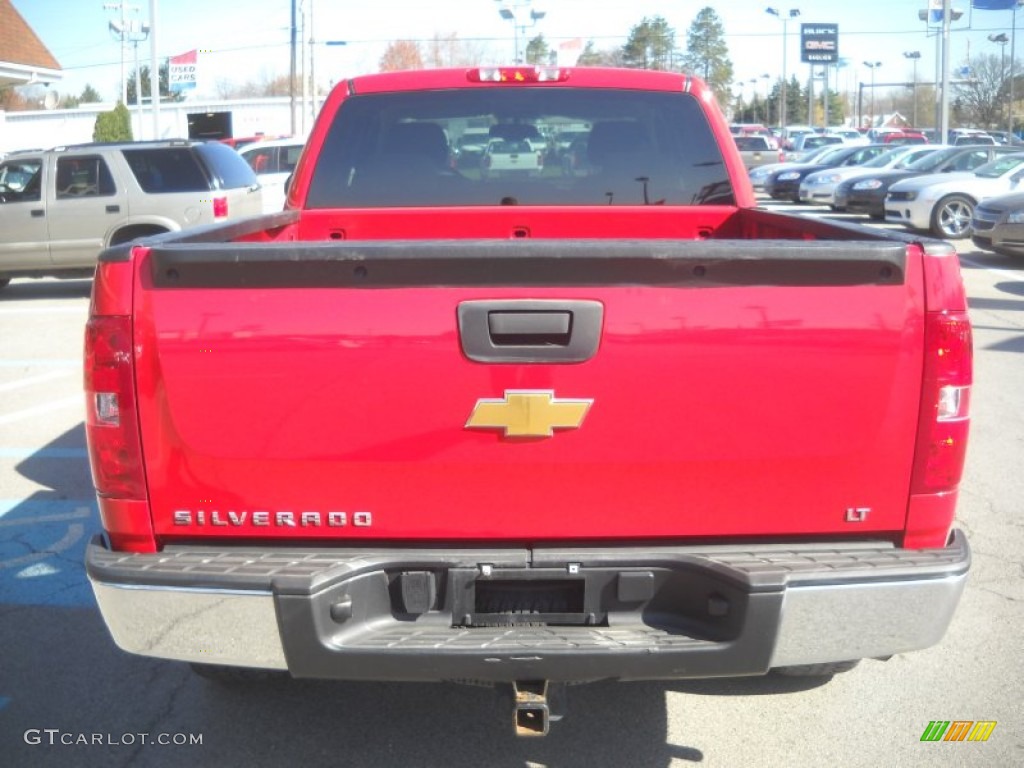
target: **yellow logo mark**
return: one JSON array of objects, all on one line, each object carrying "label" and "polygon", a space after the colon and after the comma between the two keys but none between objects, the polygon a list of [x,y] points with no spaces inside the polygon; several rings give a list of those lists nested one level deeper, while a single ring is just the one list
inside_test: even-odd
[{"label": "yellow logo mark", "polygon": [[572,429],[580,427],[593,401],[589,399],[566,399],[556,398],[551,390],[506,390],[502,399],[482,399],[478,400],[466,424],[466,428],[493,429],[503,429],[505,437],[552,437],[554,429]]}]

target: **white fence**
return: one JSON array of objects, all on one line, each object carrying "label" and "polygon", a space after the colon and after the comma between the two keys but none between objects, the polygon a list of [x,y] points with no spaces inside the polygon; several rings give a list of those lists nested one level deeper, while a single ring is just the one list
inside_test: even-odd
[{"label": "white fence", "polygon": [[[161,103],[159,111],[159,134],[155,136],[152,112],[148,105],[130,107],[134,138],[141,140],[160,138],[188,138],[189,115],[230,111],[232,115],[232,134],[237,137],[257,135],[291,135],[291,100],[287,97],[275,98],[169,103]],[[75,109],[14,112],[0,111],[0,153],[19,149],[42,148],[91,142],[97,114],[113,109],[113,104],[88,104]],[[299,134],[308,128],[309,119],[298,104]],[[304,116],[306,125],[301,123]]]}]

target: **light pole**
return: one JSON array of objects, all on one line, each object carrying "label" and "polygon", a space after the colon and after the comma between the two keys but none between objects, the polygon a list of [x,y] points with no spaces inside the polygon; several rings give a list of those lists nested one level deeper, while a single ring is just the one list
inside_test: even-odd
[{"label": "light pole", "polygon": [[787,26],[789,20],[800,16],[800,9],[790,9],[785,14],[779,9],[772,7],[768,7],[764,10],[769,14],[778,18],[782,21],[783,29],[782,83],[780,96],[781,100],[779,112],[779,125],[780,131],[784,130],[786,118],[787,106],[786,100],[787,96]]},{"label": "light pole", "polygon": [[875,70],[883,64],[879,61],[871,62],[865,61],[862,63],[871,70],[871,100],[870,104],[871,120],[871,130],[873,131],[875,127],[875,95],[874,91],[875,87]]},{"label": "light pole", "polygon": [[520,23],[518,17],[518,11],[527,7],[531,4],[532,0],[516,0],[512,2],[505,2],[505,0],[496,0],[502,4],[498,11],[501,18],[511,22],[514,30],[514,64],[520,64],[519,45],[519,34],[536,25],[538,21],[545,17],[546,12],[530,8],[529,15],[530,23]]},{"label": "light pole", "polygon": [[1001,48],[1001,59],[1000,76],[1001,86],[1005,81],[1005,46],[1010,40],[1009,36],[1005,33],[1001,33],[997,34],[991,34],[986,37],[991,42],[999,44]]},{"label": "light pole", "polygon": [[1017,8],[1024,4],[1024,0],[1017,0],[1012,9],[1011,40],[1009,80],[1010,78],[1010,88],[1007,129],[1011,136],[1013,136],[1014,118],[1013,112],[1014,108],[1015,90],[1015,61],[1016,15]]},{"label": "light pole", "polygon": [[916,94],[917,78],[917,65],[921,55],[920,51],[907,51],[902,54],[907,59],[912,60],[913,64],[913,84],[912,88],[913,100],[913,125],[915,129],[918,127],[917,100]]},{"label": "light pole", "polygon": [[771,124],[770,109],[770,104],[769,97],[770,93],[769,88],[770,74],[764,73],[760,76],[765,82],[765,126],[767,127]]}]

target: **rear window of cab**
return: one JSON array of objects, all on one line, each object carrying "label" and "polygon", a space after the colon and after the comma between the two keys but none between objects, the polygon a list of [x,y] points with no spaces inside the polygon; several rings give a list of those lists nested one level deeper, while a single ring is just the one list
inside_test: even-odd
[{"label": "rear window of cab", "polygon": [[[700,103],[689,93],[547,86],[518,88],[459,88],[444,90],[356,94],[344,100],[329,130],[316,163],[305,203],[305,208],[526,205],[732,205],[735,198],[721,152]],[[535,174],[482,172],[478,159],[458,151],[467,136],[507,141],[527,140],[543,157],[543,171]],[[586,137],[585,157],[570,157],[568,144],[559,139],[570,132]]]}]

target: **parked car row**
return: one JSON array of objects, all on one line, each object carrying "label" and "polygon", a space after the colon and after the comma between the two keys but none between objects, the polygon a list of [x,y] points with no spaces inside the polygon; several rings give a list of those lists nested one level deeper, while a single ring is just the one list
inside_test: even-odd
[{"label": "parked car row", "polygon": [[952,239],[970,237],[974,209],[980,199],[1015,190],[1024,178],[1024,152],[1004,154],[972,171],[941,175],[926,175],[900,181],[893,185],[886,196],[885,220],[902,224],[911,228],[930,231],[934,236]]},{"label": "parked car row", "polygon": [[842,145],[834,152],[807,162],[800,162],[786,165],[769,174],[764,181],[764,191],[772,198],[778,200],[789,200],[796,203],[800,203],[800,186],[805,177],[812,173],[828,168],[851,166],[859,166],[886,151],[888,147],[883,144],[872,144],[863,146],[850,146]]},{"label": "parked car row", "polygon": [[[1024,147],[1017,145],[982,145],[874,144],[863,147],[835,146],[822,147],[805,162],[791,162],[763,165],[749,169],[752,184],[774,199],[828,206],[837,211],[866,214],[875,219],[889,221],[945,239],[973,238],[977,246],[1004,253],[1024,253]],[[996,196],[1017,191],[1018,196],[1004,203]]]},{"label": "parked car row", "polygon": [[828,205],[834,209],[840,209],[835,200],[836,189],[846,179],[857,179],[883,169],[902,170],[921,158],[941,149],[931,145],[897,145],[884,151],[862,164],[829,168],[808,174],[801,183],[799,189],[800,202]]}]

